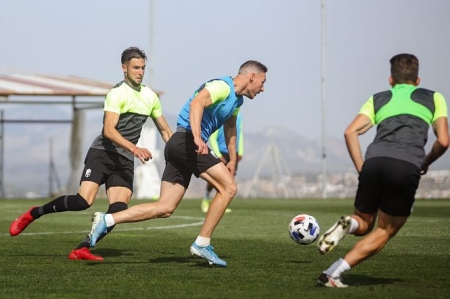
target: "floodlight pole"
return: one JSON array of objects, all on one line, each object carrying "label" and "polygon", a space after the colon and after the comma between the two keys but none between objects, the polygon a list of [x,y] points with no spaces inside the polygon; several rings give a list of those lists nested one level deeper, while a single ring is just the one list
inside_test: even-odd
[{"label": "floodlight pole", "polygon": [[54,195],[53,181],[55,181],[56,185],[56,190],[58,194],[61,190],[61,185],[57,171],[54,161],[53,140],[52,136],[49,140],[49,194],[49,198],[52,198]]},{"label": "floodlight pole", "polygon": [[3,200],[5,198],[4,183],[4,133],[4,113],[3,109],[1,110],[0,111],[0,190],[0,195]]},{"label": "floodlight pole", "polygon": [[154,16],[155,18],[154,9],[155,5],[154,4],[154,0],[150,0],[150,9],[149,30],[150,34],[149,39],[149,53],[148,57],[149,67],[149,85],[152,89],[153,87],[152,83],[153,85],[154,65],[154,58],[153,60],[154,54]]},{"label": "floodlight pole", "polygon": [[50,199],[52,197],[53,185],[53,163],[53,138],[50,138],[49,141],[49,188],[48,195]]},{"label": "floodlight pole", "polygon": [[326,106],[325,71],[325,65],[326,35],[326,9],[325,11],[326,0],[321,0],[321,92],[322,114],[321,138],[322,140],[322,199],[327,197],[326,191],[327,175],[326,138]]}]

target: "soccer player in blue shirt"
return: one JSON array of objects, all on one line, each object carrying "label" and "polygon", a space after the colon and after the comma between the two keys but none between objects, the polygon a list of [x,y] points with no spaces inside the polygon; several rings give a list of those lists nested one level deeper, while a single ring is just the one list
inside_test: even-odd
[{"label": "soccer player in blue shirt", "polygon": [[[241,65],[235,78],[228,76],[211,80],[201,85],[182,108],[178,117],[177,130],[166,144],[164,153],[166,164],[162,177],[160,197],[156,202],[139,204],[121,212],[110,214],[94,213],[91,235],[91,246],[95,245],[98,237],[105,233],[107,228],[118,224],[142,221],[150,219],[170,217],[182,199],[189,185],[192,174],[205,180],[213,185],[217,192],[210,206],[203,225],[197,238],[190,248],[191,254],[204,258],[211,264],[219,266],[226,266],[226,262],[218,257],[210,243],[213,232],[223,216],[228,206],[236,194],[237,190],[235,179],[235,172],[237,160],[236,149],[236,121],[239,110],[244,101],[244,96],[250,99],[255,98],[259,93],[264,91],[264,84],[266,80],[267,67],[258,61],[250,60]],[[206,143],[212,133],[219,129],[223,124],[230,158],[230,162],[226,165],[214,156]]]}]

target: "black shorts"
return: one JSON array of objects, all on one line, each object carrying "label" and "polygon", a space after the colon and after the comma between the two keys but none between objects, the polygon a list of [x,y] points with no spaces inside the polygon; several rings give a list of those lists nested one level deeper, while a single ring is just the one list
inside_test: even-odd
[{"label": "black shorts", "polygon": [[211,167],[222,162],[212,155],[210,149],[207,155],[198,155],[196,152],[197,147],[194,141],[192,133],[188,132],[175,132],[166,144],[164,153],[166,164],[162,177],[162,181],[166,181],[180,184],[187,188],[189,185],[192,174],[193,174],[197,177]]},{"label": "black shorts", "polygon": [[389,215],[394,216],[409,216],[415,199],[415,194],[419,184],[420,178],[420,169],[415,165],[409,162],[397,159],[385,157],[378,157],[369,159],[365,161],[359,176],[359,182],[354,205],[357,210],[364,213],[374,213],[380,210]]},{"label": "black shorts", "polygon": [[105,184],[106,191],[111,187],[118,186],[126,187],[132,191],[133,191],[134,168],[134,161],[132,161],[119,154],[97,149],[90,148],[86,156],[84,163],[85,163],[80,182],[87,181],[95,182],[99,185]]}]

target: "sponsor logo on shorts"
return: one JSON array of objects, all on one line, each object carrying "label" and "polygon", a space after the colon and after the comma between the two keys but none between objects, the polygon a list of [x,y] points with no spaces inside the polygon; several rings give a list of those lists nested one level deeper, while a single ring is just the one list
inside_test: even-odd
[{"label": "sponsor logo on shorts", "polygon": [[91,173],[91,169],[87,169],[85,173],[85,177],[87,178],[90,177]]},{"label": "sponsor logo on shorts", "polygon": [[210,151],[213,156],[217,159],[219,159],[219,158],[213,150]]}]

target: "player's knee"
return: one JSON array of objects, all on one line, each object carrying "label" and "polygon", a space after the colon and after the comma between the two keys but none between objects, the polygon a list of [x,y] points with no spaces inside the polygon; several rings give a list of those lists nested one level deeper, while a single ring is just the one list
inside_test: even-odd
[{"label": "player's knee", "polygon": [[226,192],[228,193],[226,194],[230,199],[234,198],[237,193],[238,190],[237,185],[234,181],[233,183],[228,186]]},{"label": "player's knee", "polygon": [[376,217],[374,216],[366,215],[359,213],[361,212],[356,211],[356,213],[351,217],[354,219],[358,222],[358,224],[357,228],[352,234],[356,236],[364,236],[368,234],[373,230],[375,223]]},{"label": "player's knee", "polygon": [[83,196],[82,196],[78,193],[75,195],[66,196],[64,200],[65,200],[65,207],[66,205],[68,211],[80,211],[88,209],[90,205]]},{"label": "player's knee", "polygon": [[165,212],[161,212],[158,216],[158,218],[169,218],[172,214],[174,212],[167,211]]},{"label": "player's knee", "polygon": [[157,212],[157,218],[167,218],[171,216],[175,210],[176,207],[164,206],[163,207],[162,205],[158,207]]},{"label": "player's knee", "polygon": [[401,228],[396,229],[398,228],[394,229],[393,229],[387,232],[388,236],[388,240],[390,240],[392,238],[397,234],[400,229]]},{"label": "player's knee", "polygon": [[224,198],[225,198],[229,201],[231,201],[237,193],[237,186],[235,182],[230,182],[230,183],[220,187],[218,190]]},{"label": "player's knee", "polygon": [[158,218],[169,218],[173,213],[173,211],[166,210],[168,211],[160,211],[159,215],[158,213]]},{"label": "player's knee", "polygon": [[358,228],[353,234],[356,236],[365,236],[370,233],[373,229],[374,225],[373,224],[371,225],[363,221],[359,223],[359,227]]}]

